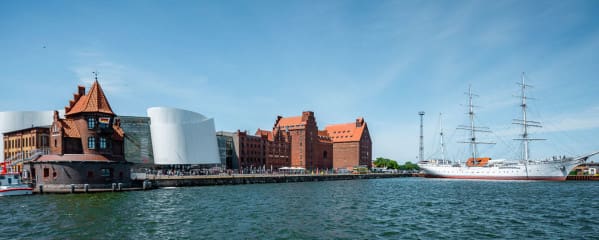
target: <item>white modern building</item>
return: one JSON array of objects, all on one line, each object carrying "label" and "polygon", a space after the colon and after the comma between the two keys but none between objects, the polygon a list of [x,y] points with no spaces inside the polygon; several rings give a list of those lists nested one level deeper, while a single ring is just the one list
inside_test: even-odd
[{"label": "white modern building", "polygon": [[147,109],[147,114],[150,119],[150,124],[151,138],[154,156],[154,164],[161,165],[188,164],[194,165],[205,164],[220,164],[220,160],[215,129],[214,120],[197,113],[181,109],[164,107],[155,107]]},{"label": "white modern building", "polygon": [[[14,111],[12,112],[0,112],[0,138],[4,139],[3,138],[3,133],[19,130],[35,126],[48,126],[52,125],[53,119],[53,111]],[[0,162],[4,162],[4,141],[0,139]]]}]

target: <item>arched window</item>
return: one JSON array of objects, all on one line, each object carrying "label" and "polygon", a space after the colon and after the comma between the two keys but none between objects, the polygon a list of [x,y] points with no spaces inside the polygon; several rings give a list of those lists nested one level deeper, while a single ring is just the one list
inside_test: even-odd
[{"label": "arched window", "polygon": [[92,129],[95,128],[96,124],[96,119],[93,117],[89,117],[88,120],[88,129]]},{"label": "arched window", "polygon": [[88,148],[91,149],[95,149],[95,137],[91,136],[93,137],[88,137]]},{"label": "arched window", "polygon": [[327,151],[324,151],[323,154],[323,159],[327,159],[327,155],[328,155]]},{"label": "arched window", "polygon": [[105,140],[108,140],[104,137],[100,137],[100,149],[106,149],[107,147],[107,141]]}]

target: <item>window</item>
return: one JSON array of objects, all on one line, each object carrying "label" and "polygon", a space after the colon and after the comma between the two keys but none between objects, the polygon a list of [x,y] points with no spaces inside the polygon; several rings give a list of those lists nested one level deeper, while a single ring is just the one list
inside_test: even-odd
[{"label": "window", "polygon": [[54,146],[57,147],[57,139],[54,139]]},{"label": "window", "polygon": [[95,137],[91,136],[93,137],[88,137],[88,148],[91,149],[95,149]]},{"label": "window", "polygon": [[88,178],[92,178],[94,174],[93,175],[93,171],[88,171],[87,176]]},{"label": "window", "polygon": [[44,178],[49,177],[49,168],[44,168],[43,171],[43,176]]},{"label": "window", "polygon": [[111,169],[107,168],[102,168],[101,171],[101,176],[106,177],[110,177],[111,175]]},{"label": "window", "polygon": [[93,117],[89,117],[88,120],[88,129],[92,129],[95,128],[96,123],[96,119]]},{"label": "window", "polygon": [[53,178],[56,178],[57,176],[57,172],[55,171],[53,171]]},{"label": "window", "polygon": [[100,137],[100,148],[102,149],[106,149],[107,147],[107,142],[105,137]]}]

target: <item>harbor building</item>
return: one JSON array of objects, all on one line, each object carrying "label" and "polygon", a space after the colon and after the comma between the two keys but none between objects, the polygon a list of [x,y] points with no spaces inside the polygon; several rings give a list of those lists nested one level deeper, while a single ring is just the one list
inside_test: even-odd
[{"label": "harbor building", "polygon": [[283,155],[285,155],[285,151],[289,151],[289,161],[290,167],[298,167],[308,169],[330,169],[334,166],[332,165],[333,153],[333,144],[330,138],[325,131],[319,131],[313,111],[304,111],[301,116],[287,117],[278,116],[271,131],[260,130],[256,133],[265,136],[272,135],[272,139],[277,139],[289,142],[289,150],[287,150],[286,146],[282,146]]},{"label": "harbor building", "polygon": [[151,138],[150,123],[150,117],[126,116],[119,116],[117,117],[120,122],[120,126],[123,130],[125,134],[124,139],[124,156],[126,161],[138,165],[150,166],[150,165],[154,164],[153,155],[153,150]]},{"label": "harbor building", "polygon": [[73,98],[65,109],[64,119],[60,117],[58,111],[54,111],[53,120],[50,130],[50,153],[28,162],[29,171],[36,184],[41,184],[51,188],[68,188],[70,184],[82,185],[87,183],[92,188],[107,188],[113,183],[121,183],[128,187],[130,183],[130,164],[124,160],[124,132],[99,83],[97,77],[87,94],[84,86],[78,86],[78,92],[73,94]]},{"label": "harbor building", "polygon": [[248,132],[238,130],[235,132],[226,132],[222,131],[217,133],[219,140],[219,151],[221,158],[221,162],[226,162],[227,169],[244,172],[250,172],[257,169],[269,170],[275,170],[282,167],[290,166],[290,146],[289,142],[274,139],[272,135],[268,135],[269,131],[258,130],[255,135],[248,134]]},{"label": "harbor building", "polygon": [[[233,150],[239,162],[238,166],[242,169],[262,166],[266,168],[277,169],[283,167],[295,167],[307,169],[352,169],[358,166],[372,168],[372,143],[367,125],[363,118],[357,118],[355,122],[329,125],[323,130],[319,131],[313,111],[304,111],[301,116],[287,117],[278,116],[271,131],[258,129],[254,135],[249,135],[246,131],[242,132],[238,130],[236,133],[227,133],[233,143]],[[221,158],[227,157],[221,154]]]},{"label": "harbor building", "polygon": [[372,165],[372,143],[367,125],[367,124],[361,116],[355,122],[330,125],[326,126],[325,130],[330,137],[333,143],[333,168],[338,169],[351,169],[357,166],[366,166],[371,169]]},{"label": "harbor building", "polygon": [[[51,126],[53,119],[53,111],[10,111],[8,112],[0,112],[0,136],[3,136],[3,133],[11,132],[33,127],[40,126]],[[5,153],[4,149],[5,143],[4,141],[0,141],[0,152]],[[4,162],[5,158],[5,154],[0,154],[0,162]],[[61,110],[61,115],[63,114]]]},{"label": "harbor building", "polygon": [[246,130],[242,132],[238,130],[235,134],[234,137],[238,145],[237,151],[238,149],[239,163],[240,169],[246,172],[259,168],[265,168],[266,165],[267,139],[257,136],[248,134]]},{"label": "harbor building", "polygon": [[6,164],[10,169],[7,170],[10,172],[22,172],[23,162],[27,161],[38,156],[39,155],[48,154],[50,150],[49,147],[49,126],[43,127],[33,127],[15,131],[4,133],[3,139],[4,145],[4,161],[8,163]]},{"label": "harbor building", "polygon": [[285,134],[281,131],[274,132],[258,129],[255,134],[266,140],[266,166],[272,169],[277,169],[283,167],[287,167],[291,166],[291,134]]},{"label": "harbor building", "polygon": [[234,143],[234,133],[230,132],[220,131],[216,133],[219,151],[221,165],[226,166],[226,170],[227,169],[239,170],[239,164],[238,155]]},{"label": "harbor building", "polygon": [[188,166],[193,165],[220,165],[220,160],[214,122],[214,120],[206,117],[198,113],[181,109],[164,107],[154,107],[147,110],[147,114],[150,119],[150,127],[154,164],[159,165],[184,165]]}]

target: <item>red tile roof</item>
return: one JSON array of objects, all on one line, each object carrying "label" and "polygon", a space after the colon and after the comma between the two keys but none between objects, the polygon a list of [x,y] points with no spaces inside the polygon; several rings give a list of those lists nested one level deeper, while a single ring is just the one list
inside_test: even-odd
[{"label": "red tile roof", "polygon": [[266,138],[270,141],[272,141],[274,140],[273,133],[272,131],[258,129],[255,134],[255,135],[263,137],[268,137]]},{"label": "red tile roof", "polygon": [[81,136],[77,126],[76,127],[75,121],[74,121],[70,119],[60,119],[59,121],[61,122],[63,130],[64,130],[64,135],[65,137],[76,138],[81,138]]},{"label": "red tile roof", "polygon": [[325,129],[333,142],[351,142],[360,141],[365,128],[366,128],[366,124],[363,119],[364,118],[360,118],[356,120],[362,124],[358,124],[355,122],[342,124],[328,125]]},{"label": "red tile roof", "polygon": [[302,121],[302,116],[297,116],[293,117],[287,117],[279,119],[279,120],[276,126],[281,127],[299,125],[305,122]]},{"label": "red tile roof", "polygon": [[97,80],[93,84],[89,92],[89,93],[79,97],[74,104],[69,107],[65,115],[71,115],[84,112],[98,112],[110,114],[115,115],[110,106],[102,89]]}]

